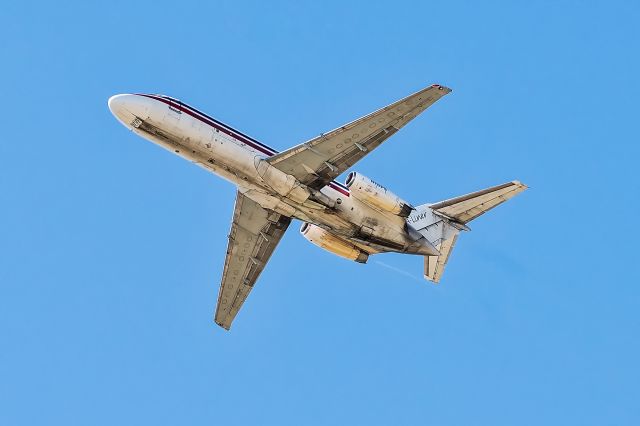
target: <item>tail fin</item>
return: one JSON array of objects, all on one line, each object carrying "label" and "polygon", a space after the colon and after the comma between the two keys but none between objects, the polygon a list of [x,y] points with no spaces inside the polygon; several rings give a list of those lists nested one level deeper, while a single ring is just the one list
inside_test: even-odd
[{"label": "tail fin", "polygon": [[459,231],[456,231],[454,236],[447,240],[443,240],[441,244],[436,245],[441,254],[438,256],[424,256],[424,278],[437,284],[440,280],[443,273],[450,254],[457,240],[458,234]]},{"label": "tail fin", "polygon": [[439,256],[425,256],[424,263],[424,278],[435,283],[439,282],[451,252],[457,240],[458,235],[461,230],[469,230],[466,224],[493,208],[525,190],[527,186],[517,181],[507,183],[432,204],[425,204],[418,207],[408,219],[408,224],[419,232],[441,252]]}]

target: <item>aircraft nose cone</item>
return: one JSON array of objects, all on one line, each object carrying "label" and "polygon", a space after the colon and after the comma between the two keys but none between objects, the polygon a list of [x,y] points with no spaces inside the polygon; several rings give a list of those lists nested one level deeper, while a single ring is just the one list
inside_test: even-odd
[{"label": "aircraft nose cone", "polygon": [[120,94],[109,97],[108,104],[109,109],[114,116],[125,126],[129,127],[130,123],[135,119],[135,115],[130,111],[128,107],[130,103],[130,99],[131,95],[123,94]]},{"label": "aircraft nose cone", "polygon": [[109,98],[108,102],[108,106],[113,115],[124,125],[131,128],[131,123],[137,118],[143,120],[147,118],[149,109],[149,105],[145,98],[136,95],[128,94],[118,94]]},{"label": "aircraft nose cone", "polygon": [[125,99],[128,95],[119,94],[113,96],[109,98],[108,102],[108,106],[111,112],[115,115],[117,115],[117,111],[118,112],[123,109],[126,103]]}]

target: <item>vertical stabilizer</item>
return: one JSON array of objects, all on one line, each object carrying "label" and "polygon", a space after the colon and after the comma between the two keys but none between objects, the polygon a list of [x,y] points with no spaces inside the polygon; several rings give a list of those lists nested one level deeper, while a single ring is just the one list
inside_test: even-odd
[{"label": "vertical stabilizer", "polygon": [[439,282],[451,252],[456,242],[460,230],[465,229],[469,229],[462,225],[454,222],[448,218],[434,211],[427,205],[423,205],[417,207],[413,214],[408,218],[408,224],[415,229],[440,251],[439,255],[430,255],[424,257],[424,278],[437,284]]},{"label": "vertical stabilizer", "polygon": [[424,256],[424,278],[435,283],[439,283],[450,254],[457,240],[457,232],[454,237],[448,240],[444,240],[439,246],[435,246],[442,252],[439,256]]}]

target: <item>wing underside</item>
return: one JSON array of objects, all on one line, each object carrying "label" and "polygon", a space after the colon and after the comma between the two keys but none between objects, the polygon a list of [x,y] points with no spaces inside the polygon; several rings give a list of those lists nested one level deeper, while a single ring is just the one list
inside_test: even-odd
[{"label": "wing underside", "polygon": [[228,330],[242,305],[247,297],[278,243],[291,222],[291,218],[279,214],[263,208],[255,202],[238,192],[236,199],[224,268],[215,315],[215,323]]},{"label": "wing underside", "polygon": [[295,176],[297,180],[315,189],[320,189],[326,185],[376,148],[401,128],[451,90],[443,86],[435,85],[428,87],[383,108],[306,142],[289,149],[269,158],[269,162],[283,172]]}]

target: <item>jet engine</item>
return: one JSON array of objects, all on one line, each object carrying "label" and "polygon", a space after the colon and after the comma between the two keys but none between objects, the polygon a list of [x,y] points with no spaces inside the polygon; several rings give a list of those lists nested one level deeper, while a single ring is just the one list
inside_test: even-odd
[{"label": "jet engine", "polygon": [[363,175],[356,172],[350,172],[345,182],[346,185],[350,190],[353,196],[366,203],[385,211],[404,217],[408,217],[413,209],[409,203],[403,200],[386,188]]},{"label": "jet engine", "polygon": [[349,242],[315,225],[307,223],[303,223],[300,231],[304,238],[321,248],[344,258],[355,261],[359,263],[366,263],[368,259],[368,254]]}]

